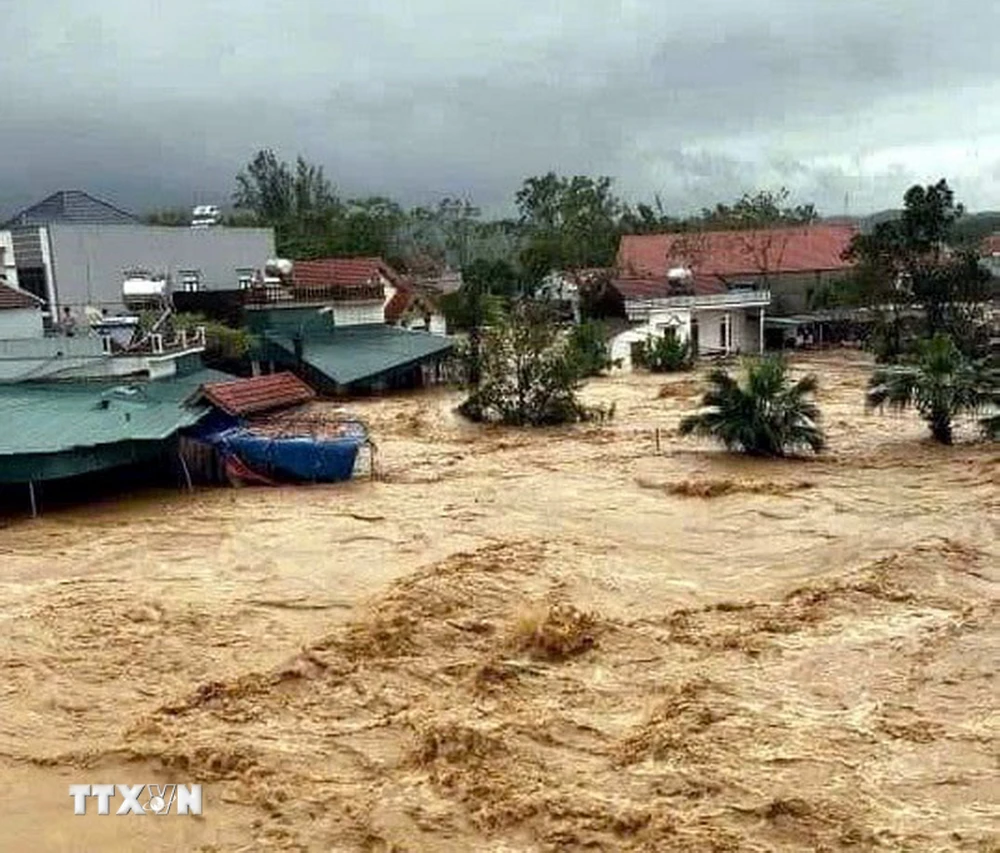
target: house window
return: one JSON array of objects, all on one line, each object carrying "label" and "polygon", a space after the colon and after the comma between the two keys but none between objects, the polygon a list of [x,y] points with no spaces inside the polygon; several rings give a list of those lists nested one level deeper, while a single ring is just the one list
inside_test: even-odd
[{"label": "house window", "polygon": [[202,290],[200,274],[197,270],[183,270],[178,273],[182,292],[196,292]]},{"label": "house window", "polygon": [[254,272],[252,269],[244,269],[237,269],[237,279],[239,290],[248,290],[252,287]]},{"label": "house window", "polygon": [[727,323],[724,317],[720,322],[720,328],[719,326],[720,336],[720,348],[727,348]]}]

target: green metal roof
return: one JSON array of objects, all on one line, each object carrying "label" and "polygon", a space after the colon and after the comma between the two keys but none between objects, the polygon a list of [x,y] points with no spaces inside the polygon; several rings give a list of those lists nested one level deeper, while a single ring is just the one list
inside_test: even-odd
[{"label": "green metal roof", "polygon": [[203,370],[178,379],[136,383],[23,383],[0,386],[0,457],[27,454],[55,453],[125,441],[154,441],[166,439],[182,428],[196,423],[208,408],[186,406],[185,402],[203,383],[227,374]]},{"label": "green metal roof", "polygon": [[[372,324],[337,329],[324,335],[306,335],[303,347],[303,361],[311,367],[327,376],[338,385],[345,386],[386,373],[446,352],[453,347],[453,341],[444,337],[423,332],[409,331],[379,324]],[[294,343],[290,337],[267,334],[268,342],[278,345],[284,352],[285,360],[294,356]]]}]

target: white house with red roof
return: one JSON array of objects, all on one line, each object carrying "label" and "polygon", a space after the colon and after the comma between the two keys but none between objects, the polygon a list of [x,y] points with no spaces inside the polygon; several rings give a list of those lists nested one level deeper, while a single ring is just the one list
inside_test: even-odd
[{"label": "white house with red roof", "polygon": [[849,226],[802,226],[791,228],[623,236],[611,287],[632,327],[612,340],[612,357],[629,366],[634,346],[650,336],[675,335],[692,342],[697,354],[757,353],[763,351],[765,319],[769,310],[802,311],[808,306],[810,290],[818,291],[847,272],[851,264],[842,257],[856,230]]}]

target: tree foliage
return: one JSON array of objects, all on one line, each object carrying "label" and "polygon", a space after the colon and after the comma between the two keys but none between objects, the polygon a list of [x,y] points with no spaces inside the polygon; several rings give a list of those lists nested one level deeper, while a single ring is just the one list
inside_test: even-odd
[{"label": "tree foliage", "polygon": [[244,358],[252,348],[254,341],[253,335],[244,328],[234,328],[199,314],[180,313],[170,317],[175,331],[185,330],[190,332],[199,326],[205,327],[205,357],[210,361],[236,362]]},{"label": "tree foliage", "polygon": [[922,337],[930,338],[939,333],[950,335],[969,356],[982,355],[988,339],[985,308],[990,296],[989,275],[980,265],[974,252],[949,248],[955,228],[964,211],[944,179],[928,187],[913,186],[904,194],[904,209],[900,218],[880,223],[869,233],[856,234],[845,255],[856,263],[848,289],[856,303],[879,311],[881,333],[876,337],[882,347],[876,354],[884,361],[893,361],[913,349],[916,339],[907,325],[907,317],[918,309],[923,322]]},{"label": "tree foliage", "polygon": [[984,362],[977,362],[968,358],[949,336],[940,333],[918,344],[918,355],[912,362],[885,367],[875,371],[870,381],[866,401],[868,408],[888,407],[899,410],[913,407],[928,424],[934,439],[943,444],[952,444],[954,418],[964,414],[985,414],[983,425],[988,432],[993,432],[999,383],[996,371],[987,368]]},{"label": "tree foliage", "polygon": [[592,320],[587,320],[573,326],[568,339],[569,355],[576,365],[579,375],[585,377],[600,375],[613,366],[605,328],[602,323]]},{"label": "tree foliage", "polygon": [[782,456],[801,449],[819,453],[826,443],[819,425],[820,413],[813,399],[818,385],[815,376],[807,376],[793,383],[789,379],[785,362],[778,357],[767,357],[750,362],[745,381],[741,384],[725,370],[717,369],[709,374],[710,387],[703,397],[702,410],[683,419],[680,425],[681,435],[698,434],[717,440],[729,450],[757,456]]},{"label": "tree foliage", "polygon": [[655,373],[673,372],[690,369],[693,365],[693,350],[689,341],[682,339],[676,335],[667,334],[660,336],[655,336],[648,338],[643,342],[640,358],[640,366],[645,368]]},{"label": "tree foliage", "polygon": [[581,380],[579,367],[545,305],[520,300],[500,325],[484,333],[481,380],[459,410],[473,420],[517,426],[539,426],[561,424],[612,416],[613,410],[585,406],[578,397]]},{"label": "tree foliage", "polygon": [[705,208],[698,219],[687,223],[687,227],[695,227],[707,230],[735,230],[769,228],[793,225],[807,225],[818,221],[819,216],[813,204],[789,206],[790,191],[783,187],[777,191],[762,190],[752,194],[746,193],[732,205],[718,204],[713,209]]},{"label": "tree foliage", "polygon": [[593,178],[585,176],[562,177],[553,172],[526,179],[515,198],[526,240],[519,260],[533,281],[539,281],[550,271],[609,266],[614,259],[619,233],[619,218],[624,208],[622,202],[612,191],[613,180],[608,177]]}]

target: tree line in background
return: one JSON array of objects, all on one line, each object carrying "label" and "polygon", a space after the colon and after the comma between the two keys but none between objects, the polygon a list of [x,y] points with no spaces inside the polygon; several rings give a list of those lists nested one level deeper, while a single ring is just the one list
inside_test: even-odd
[{"label": "tree line in background", "polygon": [[[274,227],[278,254],[293,259],[351,255],[381,256],[408,273],[435,272],[446,266],[463,269],[475,261],[507,264],[520,279],[534,281],[551,270],[609,266],[613,262],[621,234],[692,230],[741,229],[786,224],[808,224],[820,218],[812,205],[790,206],[788,191],[748,193],[732,204],[720,204],[689,217],[669,215],[658,196],[653,202],[631,205],[615,192],[612,177],[560,176],[553,172],[526,179],[515,194],[516,218],[487,219],[469,199],[443,198],[437,205],[407,208],[384,195],[342,199],[322,168],[299,157],[292,165],[267,149],[259,151],[237,175],[232,213],[223,219],[226,224]],[[187,225],[191,219],[189,210],[162,210],[145,216],[150,224]]]},{"label": "tree line in background", "polygon": [[[622,234],[740,230],[816,223],[820,217],[812,204],[790,206],[788,190],[761,191],[684,218],[668,215],[660,199],[631,206],[615,193],[612,178],[548,174],[527,178],[515,195],[517,218],[489,220],[467,199],[444,198],[434,207],[405,208],[386,196],[341,199],[321,168],[299,157],[293,166],[262,149],[237,176],[234,209],[226,224],[273,227],[279,255],[295,259],[351,255],[381,256],[406,273],[434,273],[449,267],[462,269],[463,288],[441,300],[451,328],[468,332],[461,349],[470,396],[462,408],[469,417],[518,425],[538,425],[608,417],[612,412],[579,404],[576,394],[584,377],[605,371],[611,363],[600,327],[591,320],[563,335],[550,310],[532,301],[535,288],[550,271],[611,267]],[[992,279],[980,264],[972,244],[998,223],[980,217],[973,226],[945,180],[936,184],[912,187],[904,194],[902,211],[873,223],[855,236],[845,256],[853,262],[852,273],[814,296],[813,309],[864,308],[876,319],[868,343],[882,366],[872,375],[868,405],[914,406],[928,422],[935,440],[950,443],[954,416],[992,411],[984,426],[996,435],[997,370],[989,358],[988,306]],[[823,445],[811,380],[790,385],[783,365],[765,359],[751,366],[744,386],[717,370],[702,414],[685,420],[683,430],[715,436],[732,448],[771,456],[803,446],[818,451]],[[644,354],[647,369],[669,370],[689,368],[692,353],[671,341],[650,343]],[[187,224],[187,214],[164,212],[148,217],[159,224]]]}]

